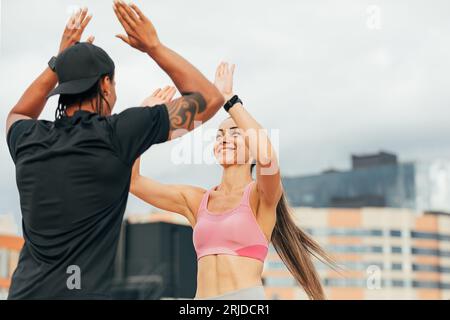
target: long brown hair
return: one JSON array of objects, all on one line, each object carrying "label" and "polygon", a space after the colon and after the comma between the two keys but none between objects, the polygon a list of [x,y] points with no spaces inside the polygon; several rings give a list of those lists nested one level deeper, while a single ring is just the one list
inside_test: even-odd
[{"label": "long brown hair", "polygon": [[[333,258],[326,253],[324,249],[295,223],[289,206],[283,191],[276,208],[276,223],[271,236],[271,241],[273,246],[281,259],[295,279],[298,284],[303,288],[310,299],[318,300],[322,300],[326,299],[324,291],[319,276],[313,263],[313,257],[326,264],[337,271],[339,268]],[[251,164],[251,172],[256,164]]]}]

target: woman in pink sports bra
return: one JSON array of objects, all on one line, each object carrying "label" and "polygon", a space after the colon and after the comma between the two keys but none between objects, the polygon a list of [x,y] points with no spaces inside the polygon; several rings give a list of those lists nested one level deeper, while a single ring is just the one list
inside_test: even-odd
[{"label": "woman in pink sports bra", "polygon": [[[223,168],[221,183],[210,190],[184,185],[166,185],[139,175],[139,158],[134,164],[130,192],[141,199],[158,208],[180,214],[187,218],[193,228],[193,239],[198,261],[198,267],[196,299],[260,300],[265,298],[262,282],[263,265],[271,243],[289,270],[311,299],[325,299],[321,283],[312,261],[312,255],[329,264],[334,263],[317,243],[296,226],[290,214],[283,192],[277,158],[269,139],[261,127],[247,111],[233,93],[233,81],[234,65],[229,67],[227,63],[221,63],[216,72],[215,84],[229,103],[225,107],[231,117],[222,122],[218,130],[214,150],[215,156]],[[143,103],[147,105],[165,102],[171,99],[175,91],[167,87]],[[251,170],[256,161],[256,181],[253,180]]]}]

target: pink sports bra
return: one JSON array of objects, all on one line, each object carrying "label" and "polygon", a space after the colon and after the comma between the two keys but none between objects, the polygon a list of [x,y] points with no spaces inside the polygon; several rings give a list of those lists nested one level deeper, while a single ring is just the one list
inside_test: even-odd
[{"label": "pink sports bra", "polygon": [[259,226],[253,213],[249,201],[251,188],[254,183],[254,181],[247,185],[240,203],[236,208],[224,212],[220,214],[211,213],[207,208],[209,197],[211,190],[207,191],[202,199],[197,216],[197,222],[193,229],[193,241],[195,249],[197,253],[197,259],[208,255],[225,254],[253,258],[264,262],[267,255],[269,243]]}]

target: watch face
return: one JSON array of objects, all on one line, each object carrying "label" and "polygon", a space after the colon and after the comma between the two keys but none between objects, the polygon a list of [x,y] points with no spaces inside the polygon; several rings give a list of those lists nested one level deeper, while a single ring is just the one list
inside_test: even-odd
[{"label": "watch face", "polygon": [[232,99],[232,103],[233,105],[239,103],[243,104],[242,103],[238,96],[236,94]]},{"label": "watch face", "polygon": [[236,103],[239,99],[237,95],[235,95],[231,98],[230,103],[232,105],[236,104]]},{"label": "watch face", "polygon": [[242,102],[237,95],[234,95],[224,106],[225,110],[228,112],[234,105],[238,103],[242,104]]},{"label": "watch face", "polygon": [[48,63],[49,66],[51,70],[55,71],[56,59],[56,57],[52,57]]}]

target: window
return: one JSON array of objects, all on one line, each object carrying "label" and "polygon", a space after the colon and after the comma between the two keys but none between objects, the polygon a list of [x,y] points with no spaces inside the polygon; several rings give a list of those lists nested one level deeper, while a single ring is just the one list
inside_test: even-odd
[{"label": "window", "polygon": [[414,238],[424,239],[428,239],[444,241],[450,241],[450,234],[442,234],[436,233],[424,232],[412,231],[410,235]]},{"label": "window", "polygon": [[450,267],[440,267],[440,272],[443,273],[450,273]]},{"label": "window", "polygon": [[330,245],[326,247],[328,251],[338,253],[382,253],[384,249],[380,246],[375,246],[353,245]]},{"label": "window", "polygon": [[413,271],[417,271],[434,272],[440,272],[440,268],[438,265],[424,264],[413,264],[412,267]]},{"label": "window", "polygon": [[331,287],[366,287],[367,285],[366,280],[364,279],[356,279],[346,278],[348,279],[342,278],[326,278],[324,281],[325,285]]},{"label": "window", "polygon": [[405,282],[402,280],[391,280],[392,287],[403,287],[405,286]]},{"label": "window", "polygon": [[429,288],[436,289],[440,288],[440,284],[439,282],[429,281],[413,281],[413,287],[418,288]]},{"label": "window", "polygon": [[372,246],[370,250],[372,250],[369,252],[376,253],[381,253],[383,252],[383,248],[380,246]]},{"label": "window", "polygon": [[264,280],[264,282],[265,286],[272,287],[291,287],[296,286],[296,283],[294,279],[289,277],[266,277]]},{"label": "window", "polygon": [[401,237],[402,234],[400,230],[390,230],[390,236],[393,237]]},{"label": "window", "polygon": [[394,253],[402,253],[402,247],[397,246],[393,246],[392,248],[391,246],[391,252]]},{"label": "window", "polygon": [[428,272],[433,272],[446,273],[450,273],[450,267],[437,265],[427,264],[414,264],[412,265],[413,271],[416,271],[421,272],[419,271]]},{"label": "window", "polygon": [[439,250],[435,249],[425,248],[414,248],[416,247],[412,248],[412,253],[418,255],[428,255],[439,256]]},{"label": "window", "polygon": [[376,236],[379,237],[383,236],[383,231],[381,230],[369,230],[369,234],[372,236]]},{"label": "window", "polygon": [[381,237],[383,234],[382,230],[378,229],[350,229],[346,228],[328,229],[322,228],[320,229],[310,229],[309,233],[314,235],[317,236],[340,236],[357,237],[376,236]]},{"label": "window", "polygon": [[450,251],[444,251],[444,250],[425,248],[416,247],[412,248],[412,254],[423,255],[429,255],[445,257],[450,257]]},{"label": "window", "polygon": [[436,233],[421,232],[411,231],[411,237],[415,238],[424,239],[438,240],[438,234]]},{"label": "window", "polygon": [[382,271],[383,267],[383,264],[380,262],[369,262],[349,261],[342,261],[344,262],[339,261],[338,264],[343,266],[345,269],[359,271],[363,271],[365,272],[369,266],[376,266],[380,268]]},{"label": "window", "polygon": [[391,268],[391,270],[397,270],[395,271],[402,270],[402,264],[400,263],[392,263]]},{"label": "window", "polygon": [[446,290],[450,290],[450,283],[440,283],[440,288]]}]

